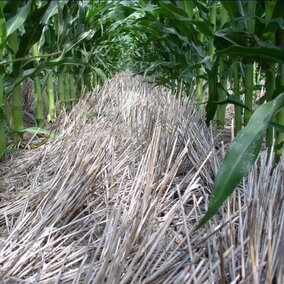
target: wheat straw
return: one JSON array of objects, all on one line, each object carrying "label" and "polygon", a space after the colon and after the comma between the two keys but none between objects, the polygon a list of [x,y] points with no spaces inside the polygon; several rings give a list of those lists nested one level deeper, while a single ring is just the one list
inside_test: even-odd
[{"label": "wheat straw", "polygon": [[283,273],[284,191],[284,159],[275,170],[267,152],[262,153],[258,162],[244,181],[233,198],[205,228],[193,233],[193,229],[207,208],[212,184],[222,155],[215,151],[215,145],[221,149],[223,138],[203,124],[203,112],[187,100],[177,101],[166,89],[154,88],[141,77],[133,77],[128,73],[122,73],[113,78],[77,104],[69,114],[62,115],[58,123],[60,127],[58,138],[37,149],[24,151],[19,155],[1,165],[0,202],[0,282],[5,283],[220,283],[272,283],[284,283]]}]

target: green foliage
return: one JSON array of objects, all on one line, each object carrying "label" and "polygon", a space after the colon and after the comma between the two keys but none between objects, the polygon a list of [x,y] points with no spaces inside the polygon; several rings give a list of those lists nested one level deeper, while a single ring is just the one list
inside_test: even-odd
[{"label": "green foliage", "polygon": [[53,131],[48,130],[38,127],[30,127],[28,128],[24,128],[20,130],[16,131],[10,131],[8,134],[11,136],[15,134],[16,133],[28,133],[38,135],[43,135],[48,136],[52,138],[58,138],[58,134],[57,136]]},{"label": "green foliage", "polygon": [[[0,129],[1,133],[0,146],[0,160],[5,151],[6,143],[6,134],[9,133],[8,140],[14,137],[9,134],[17,132],[21,137],[22,130],[26,129],[23,123],[23,112],[21,88],[21,83],[30,77],[34,80],[36,91],[36,119],[39,124],[43,124],[43,115],[46,115],[48,121],[54,121],[56,114],[55,104],[58,99],[59,74],[67,74],[63,85],[64,101],[68,106],[78,99],[78,94],[83,88],[87,90],[102,82],[119,70],[127,67],[127,59],[131,57],[127,51],[130,37],[125,33],[119,32],[129,24],[125,14],[118,20],[116,15],[117,5],[108,1],[12,1],[0,1],[0,46],[1,52],[0,67],[3,71],[0,80],[1,87],[0,98]],[[47,79],[48,81],[48,98],[43,97],[46,93]],[[53,75],[49,77],[51,71]]]},{"label": "green foliage", "polygon": [[229,148],[221,167],[218,172],[212,191],[212,197],[207,212],[198,225],[196,229],[202,226],[216,214],[223,203],[230,195],[250,168],[255,162],[258,156],[265,133],[273,116],[284,106],[284,93],[280,93],[275,99],[260,106],[253,114],[247,126],[242,129],[234,140],[230,143]]},{"label": "green foliage", "polygon": [[14,14],[11,14],[7,17],[12,16],[7,22],[7,37],[20,28],[25,22],[30,12],[32,6],[32,2],[30,0],[26,5],[18,9],[17,13],[13,16],[12,15]]},{"label": "green foliage", "polygon": [[[216,179],[213,198],[208,212],[200,224],[205,223],[216,213],[223,202],[235,188],[250,166],[255,161],[266,130],[273,115],[284,106],[282,95],[270,103],[277,73],[283,86],[283,63],[284,58],[283,33],[283,26],[284,6],[283,1],[273,1],[269,3],[258,1],[209,1],[191,1],[190,6],[184,1],[152,1],[149,5],[152,9],[147,9],[144,1],[139,1],[136,5],[128,4],[136,10],[141,12],[140,16],[134,23],[132,29],[142,34],[133,38],[137,48],[132,57],[135,71],[148,75],[155,75],[157,83],[171,88],[174,93],[178,92],[180,84],[184,86],[183,95],[190,95],[197,85],[203,87],[204,91],[209,93],[206,109],[206,119],[207,125],[214,120],[219,105],[226,103],[232,103],[235,107],[237,129],[240,133],[233,143]],[[261,106],[253,105],[255,90],[255,71],[260,79],[268,77],[264,86],[267,92],[261,100]],[[210,11],[216,10],[212,5],[216,5],[217,17],[215,26],[210,23]],[[247,127],[241,130],[242,112],[245,111],[245,122],[254,114]],[[276,120],[284,115],[273,118],[274,124],[279,132],[284,122]],[[227,11],[229,16],[226,22],[220,20],[223,8]],[[229,82],[234,82],[233,87],[223,81],[225,71]],[[223,177],[226,177],[226,182],[222,185]],[[241,94],[246,98],[241,101]],[[236,161],[235,156],[241,157]],[[279,146],[283,141],[279,139]],[[204,84],[199,84],[202,79]],[[241,155],[237,154],[241,150]]]}]

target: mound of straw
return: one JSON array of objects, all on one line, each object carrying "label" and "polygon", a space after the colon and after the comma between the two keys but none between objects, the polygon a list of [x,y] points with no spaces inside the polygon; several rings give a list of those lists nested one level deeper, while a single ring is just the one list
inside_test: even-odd
[{"label": "mound of straw", "polygon": [[203,228],[193,233],[194,228],[206,210],[214,178],[222,157],[220,138],[204,125],[203,113],[188,100],[178,101],[164,89],[154,88],[142,78],[123,73],[118,75],[78,103],[70,113],[62,116],[57,138],[36,149],[26,150],[1,165],[0,198],[0,283],[265,283],[284,283],[283,273],[284,183],[284,159],[275,170],[269,155],[263,152],[258,162],[236,192],[213,220]]}]

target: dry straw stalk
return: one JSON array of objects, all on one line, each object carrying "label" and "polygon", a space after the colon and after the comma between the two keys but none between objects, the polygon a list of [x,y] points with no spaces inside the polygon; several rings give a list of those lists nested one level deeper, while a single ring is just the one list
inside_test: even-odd
[{"label": "dry straw stalk", "polygon": [[220,283],[284,283],[283,273],[284,183],[284,159],[275,170],[267,153],[262,153],[258,162],[236,193],[213,221],[205,228],[193,233],[193,229],[207,208],[213,179],[220,162],[220,156],[216,149],[220,137],[213,135],[203,122],[202,112],[194,107],[189,100],[178,101],[164,89],[155,88],[140,77],[133,78],[128,72],[118,75],[76,105],[71,113],[61,118],[58,138],[37,149],[25,151],[1,165],[0,201],[0,282],[5,283]]}]

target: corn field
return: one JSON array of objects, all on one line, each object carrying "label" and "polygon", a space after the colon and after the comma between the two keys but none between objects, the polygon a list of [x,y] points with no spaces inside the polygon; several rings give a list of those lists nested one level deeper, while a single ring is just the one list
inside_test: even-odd
[{"label": "corn field", "polygon": [[284,162],[283,158],[284,128],[284,2],[280,0],[193,1],[95,0],[74,1],[68,0],[5,0],[0,3],[0,282],[9,283],[284,283],[284,276],[284,207]]}]

